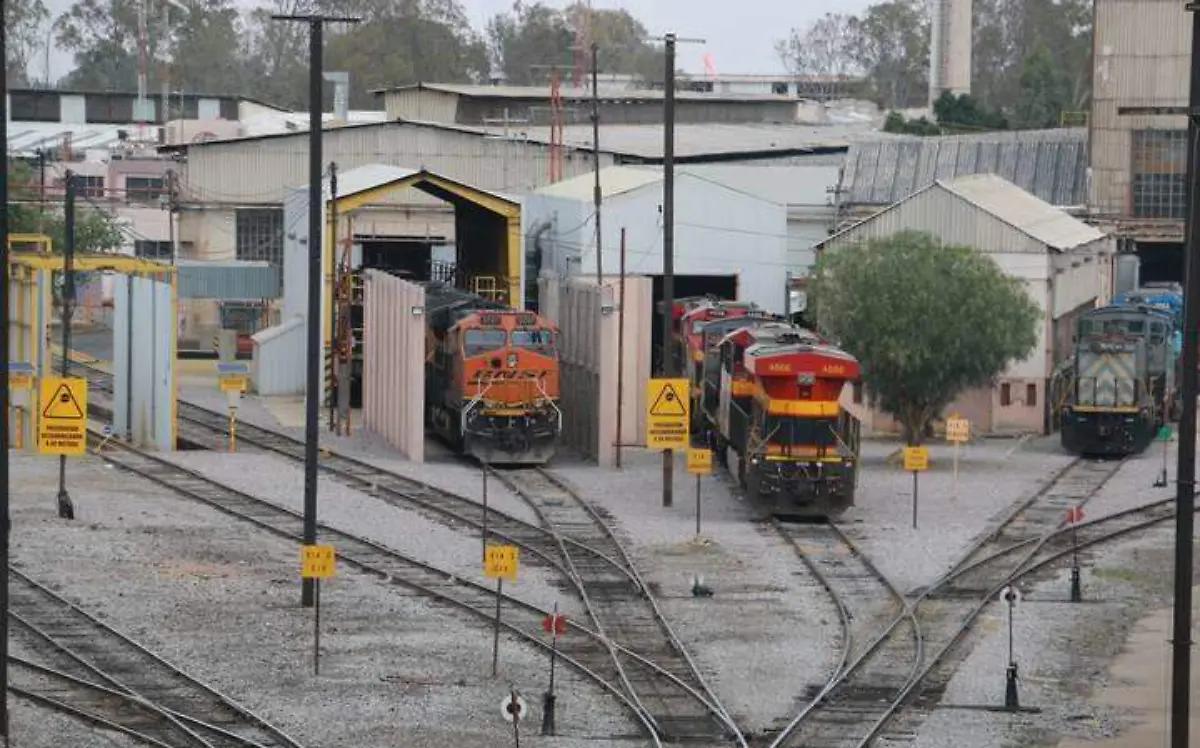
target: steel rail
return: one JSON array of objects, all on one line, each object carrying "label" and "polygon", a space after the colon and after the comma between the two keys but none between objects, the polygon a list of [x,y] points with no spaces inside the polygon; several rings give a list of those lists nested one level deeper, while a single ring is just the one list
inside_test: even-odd
[{"label": "steel rail", "polygon": [[[858,616],[852,614],[845,600],[847,595],[837,592],[835,583],[801,547],[792,529],[785,529],[785,523],[772,519],[773,527],[793,548],[803,563],[828,594],[838,611],[844,644],[837,664],[819,691],[775,737],[769,747],[776,748],[789,744],[799,729],[808,723],[816,710],[855,673],[907,623],[913,640],[914,655],[911,667],[904,677],[909,680],[923,662],[925,642],[919,620],[907,607],[904,595],[863,551],[833,522],[820,527],[829,531],[833,540],[845,547],[900,609],[883,634],[877,637],[851,662],[852,648],[852,620]],[[813,529],[814,525],[802,525]]]},{"label": "steel rail", "polygon": [[[73,717],[87,721],[124,734],[146,744],[168,748],[185,748],[192,745],[201,748],[217,748],[195,733],[183,727],[169,711],[156,706],[137,694],[118,690],[84,680],[68,673],[11,654],[8,659],[10,675],[20,683],[22,674],[51,682],[51,686],[39,688],[33,684],[19,685],[9,684],[9,692]],[[157,727],[163,738],[175,738],[171,743],[146,732]],[[62,697],[66,691],[72,693],[80,701],[65,701]],[[139,721],[135,715],[141,715],[141,726],[129,725]],[[93,711],[98,707],[102,712]],[[174,741],[187,741],[183,744]]]},{"label": "steel rail", "polygon": [[[916,674],[869,728],[865,736],[856,744],[856,748],[866,748],[877,738],[884,728],[914,694],[919,692],[924,683],[971,630],[975,621],[1001,591],[1011,583],[1011,579],[1025,566],[1056,536],[1066,523],[1065,514],[1053,527],[1037,536],[1011,571],[989,586],[983,594],[972,601],[968,611],[953,630],[948,642],[932,654],[925,666]],[[910,602],[908,608],[914,612],[924,601],[935,599],[936,593],[964,575],[961,569],[968,564],[961,561],[946,574]],[[1036,494],[1034,499],[1023,503],[1025,511],[1036,505],[1038,499],[1048,497],[1055,486],[1070,476],[1078,466],[1098,463],[1085,460],[1075,460],[1050,483]],[[1099,475],[1094,486],[1072,505],[1077,506],[1084,504],[1098,493],[1126,462],[1122,459],[1108,462],[1109,468]],[[1025,512],[1012,513],[1004,525],[988,535],[983,542],[975,544],[963,561],[969,561],[982,547],[998,538],[1002,531]]]},{"label": "steel rail", "polygon": [[[559,537],[567,537],[549,511],[556,503],[538,495],[538,489],[522,482],[526,475],[536,475],[565,497],[575,508],[583,510],[589,530],[598,531],[606,544],[612,545],[611,552],[603,553],[606,558],[619,557],[630,580],[634,598],[616,600],[617,604],[641,600],[646,603],[654,624],[664,636],[669,654],[680,657],[687,671],[682,677],[695,678],[699,690],[686,683],[684,689],[689,697],[702,705],[709,715],[715,717],[726,733],[745,748],[746,742],[741,731],[706,683],[698,668],[670,626],[632,560],[612,529],[589,502],[583,499],[575,489],[549,471],[541,468],[519,470],[492,470],[493,474],[537,513],[542,523]],[[589,612],[598,627],[602,627],[600,617],[586,592],[588,585],[608,587],[612,582],[601,579],[586,579],[564,545],[561,551],[571,569],[577,587],[588,600]],[[647,650],[626,639],[622,642],[630,648],[647,653],[655,648],[655,642],[646,642]],[[644,706],[644,701],[628,678],[625,682],[633,697]],[[631,623],[627,616],[620,621],[622,629],[628,629]],[[596,543],[580,543],[588,548],[596,548]],[[669,711],[665,701],[659,697],[660,702]],[[564,503],[562,509],[570,509]]]},{"label": "steel rail", "polygon": [[[372,541],[326,525],[319,525],[323,535],[340,545],[339,556],[344,562],[361,570],[465,610],[493,624],[494,618],[492,603],[495,599],[495,590],[458,577],[445,570],[410,557]],[[113,465],[138,475],[166,488],[279,536],[299,542],[302,538],[298,530],[289,530],[270,521],[282,518],[298,527],[301,514],[221,484],[203,475],[117,441],[116,449],[175,477],[219,491],[224,497],[206,496],[167,477],[122,459],[113,451],[99,453],[99,457]],[[637,717],[657,745],[662,745],[659,737],[637,708],[618,688],[571,652],[572,646],[559,641],[558,656],[613,695]],[[381,561],[394,562],[408,569],[421,571],[460,590],[472,593],[479,598],[475,602],[452,596],[429,585],[416,582],[381,567]],[[576,624],[572,627],[594,643],[614,647],[622,654],[657,672],[660,677],[681,686],[676,677],[636,652],[630,650],[585,626]],[[529,629],[533,631],[550,611],[504,593],[502,598],[510,609],[529,614]],[[508,620],[502,620],[502,626],[517,637],[548,651],[551,645]],[[103,439],[94,432],[89,432],[89,438],[98,445]],[[236,503],[246,504],[246,511],[235,508]],[[367,556],[375,556],[380,560],[373,563]],[[581,656],[587,656],[586,649],[581,648]]]},{"label": "steel rail", "polygon": [[[220,711],[254,733],[259,745],[287,748],[302,748],[299,742],[235,700],[132,639],[11,565],[7,573],[17,584],[12,586],[9,616],[58,652],[115,687],[139,696],[153,704],[191,713],[191,707],[179,710],[178,698],[196,700],[197,694],[203,697],[205,709],[211,713]],[[119,679],[103,667],[105,661],[119,664],[126,674]],[[92,633],[88,640],[65,643],[61,637],[68,632],[74,637],[84,631]],[[176,692],[180,683],[191,691],[184,696]],[[141,685],[129,683],[140,675],[145,680]],[[104,640],[116,646],[103,647],[98,640]],[[51,628],[59,628],[63,633],[56,634]],[[190,732],[185,726],[177,725],[183,731]]]}]

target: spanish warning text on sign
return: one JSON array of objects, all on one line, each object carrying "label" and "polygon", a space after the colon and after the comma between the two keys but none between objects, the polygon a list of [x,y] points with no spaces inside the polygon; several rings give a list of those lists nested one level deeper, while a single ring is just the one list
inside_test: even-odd
[{"label": "spanish warning text on sign", "polygon": [[968,442],[969,438],[970,425],[968,420],[960,417],[956,414],[951,416],[946,422],[946,437],[948,441],[960,444]]},{"label": "spanish warning text on sign", "polygon": [[41,380],[39,403],[40,415],[37,440],[39,453],[53,455],[81,455],[86,453],[87,397],[87,379],[46,377]]},{"label": "spanish warning text on sign", "polygon": [[918,447],[906,446],[904,449],[904,467],[905,471],[914,472],[918,472],[927,470],[929,465],[929,456],[927,448],[923,447]]},{"label": "spanish warning text on sign", "polygon": [[690,412],[689,383],[687,379],[652,379],[648,382],[647,403],[647,429],[646,440],[647,448],[654,450],[671,450],[688,448],[690,442],[689,433],[689,416]]},{"label": "spanish warning text on sign", "polygon": [[504,579],[512,582],[516,582],[519,562],[519,550],[517,546],[488,544],[486,550],[484,568],[485,577],[495,579]]}]

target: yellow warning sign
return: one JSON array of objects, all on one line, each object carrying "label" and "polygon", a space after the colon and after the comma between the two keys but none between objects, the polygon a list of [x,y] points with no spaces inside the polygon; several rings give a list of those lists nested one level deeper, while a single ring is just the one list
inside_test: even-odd
[{"label": "yellow warning sign", "polygon": [[904,449],[904,467],[905,471],[914,472],[924,471],[928,469],[929,461],[929,456],[927,448],[906,446]]},{"label": "yellow warning sign", "polygon": [[687,452],[687,465],[689,473],[697,475],[709,475],[712,471],[712,460],[713,454],[711,450],[707,449],[689,448]]},{"label": "yellow warning sign", "polygon": [[504,579],[515,582],[517,578],[519,559],[519,547],[512,545],[505,545],[487,544],[484,565],[484,573],[486,578]]},{"label": "yellow warning sign", "polygon": [[955,414],[946,420],[946,437],[948,441],[956,443],[964,443],[969,441],[969,421]]},{"label": "yellow warning sign", "polygon": [[647,402],[647,428],[646,441],[648,449],[661,450],[687,449],[690,442],[689,414],[690,410],[689,383],[687,379],[678,378],[674,379],[652,379],[648,381]]},{"label": "yellow warning sign", "polygon": [[222,392],[244,392],[247,388],[247,377],[239,375],[227,375],[220,378],[219,386]]},{"label": "yellow warning sign", "polygon": [[82,378],[68,378],[46,377],[41,382],[39,403],[41,418],[38,427],[38,450],[40,454],[63,455],[80,455],[86,453],[87,380]]},{"label": "yellow warning sign", "polygon": [[302,571],[302,577],[320,579],[330,578],[334,576],[336,563],[336,553],[333,545],[303,545],[301,549]]}]

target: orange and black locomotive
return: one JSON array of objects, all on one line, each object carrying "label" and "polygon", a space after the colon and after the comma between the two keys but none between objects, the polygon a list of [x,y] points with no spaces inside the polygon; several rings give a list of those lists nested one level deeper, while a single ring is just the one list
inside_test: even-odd
[{"label": "orange and black locomotive", "polygon": [[489,464],[545,464],[554,455],[562,426],[557,328],[537,313],[514,309],[442,283],[426,283],[426,370],[425,391],[427,427],[457,450]]}]

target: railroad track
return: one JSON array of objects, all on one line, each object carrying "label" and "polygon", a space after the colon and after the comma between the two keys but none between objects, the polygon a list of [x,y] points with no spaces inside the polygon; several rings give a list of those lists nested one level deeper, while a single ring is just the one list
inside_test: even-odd
[{"label": "railroad track", "polygon": [[[1121,461],[1099,462],[1077,459],[1056,474],[1045,487],[1013,508],[997,527],[972,544],[960,562],[934,584],[919,592],[868,646],[865,654],[846,667],[770,744],[771,748],[864,748],[880,736],[906,703],[925,693],[942,691],[953,673],[953,656],[975,621],[1007,583],[1029,566],[1053,539],[1060,537],[1069,507],[1082,505],[1104,486],[1120,468]],[[838,698],[857,682],[857,675],[881,657],[885,661],[899,630],[913,626],[915,617],[922,652],[908,679],[897,685],[889,676],[864,698],[852,699],[850,709],[844,709]],[[808,735],[813,723],[818,724],[819,736]],[[896,740],[911,740],[911,735],[895,734]]]},{"label": "railroad track", "polygon": [[[279,536],[303,543],[303,515],[218,483],[208,477],[127,445],[113,442],[99,457],[110,463],[156,483],[180,495],[199,502]],[[494,621],[496,593],[493,588],[462,579],[445,570],[410,557],[369,540],[320,524],[322,539],[336,545],[342,562],[471,614],[490,624]],[[558,657],[622,702],[658,747],[669,738],[626,693],[611,652],[615,649],[621,659],[632,662],[644,672],[653,673],[659,690],[688,690],[688,685],[668,670],[586,626],[575,623],[572,630],[578,635],[558,639]],[[536,634],[549,611],[504,594],[503,628],[518,638],[548,651],[549,643]],[[89,432],[89,439],[97,445],[102,439],[98,434]],[[717,720],[725,719],[723,714],[713,714]]]},{"label": "railroad track", "polygon": [[[664,689],[662,680],[636,663],[613,653],[630,698],[641,707],[663,735],[676,742],[732,738],[745,745],[741,735],[656,604],[653,590],[646,584],[604,516],[564,482],[543,468],[493,470],[498,479],[534,509],[545,527],[559,539],[568,570],[580,592],[585,608],[599,632],[645,656],[674,675],[687,688]],[[576,550],[582,546],[596,552],[583,555]]]},{"label": "railroad track", "polygon": [[[129,719],[134,723],[129,728],[172,746],[258,746],[262,748],[300,748],[301,744],[221,692],[191,676],[15,568],[9,566],[9,617],[16,625],[14,633],[33,650],[44,656],[48,663],[39,667],[23,664],[29,698],[60,702],[64,711],[86,712],[118,725]],[[128,713],[135,702],[138,708]]]},{"label": "railroad track", "polygon": [[[842,642],[837,663],[826,681],[781,732],[788,737],[786,745],[805,746],[842,745],[837,739],[863,717],[869,717],[881,697],[903,688],[920,667],[924,643],[919,620],[907,609],[904,595],[836,524],[788,523],[772,519],[772,526],[792,547],[819,585],[825,589],[839,615]],[[886,628],[888,634],[877,638],[877,634]]]}]

